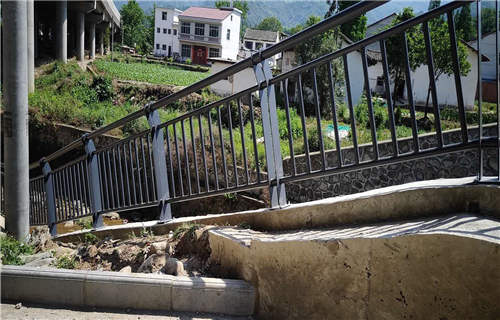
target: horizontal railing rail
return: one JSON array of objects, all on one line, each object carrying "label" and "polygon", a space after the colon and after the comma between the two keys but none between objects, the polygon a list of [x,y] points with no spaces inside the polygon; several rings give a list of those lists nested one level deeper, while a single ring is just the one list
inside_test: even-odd
[{"label": "horizontal railing rail", "polygon": [[[287,206],[285,184],[380,166],[473,150],[478,156],[478,176],[482,178],[484,162],[489,160],[487,149],[495,149],[498,158],[500,146],[497,102],[496,134],[483,135],[480,64],[478,57],[478,135],[472,136],[467,121],[458,51],[459,44],[453,18],[453,11],[476,1],[451,2],[366,38],[313,59],[289,71],[273,75],[269,59],[369,11],[389,1],[362,1],[289,38],[196,83],[161,99],[117,121],[89,133],[36,163],[31,168],[41,167],[44,175],[33,179],[30,183],[32,199],[31,224],[49,224],[54,235],[56,223],[91,215],[96,228],[102,226],[102,214],[106,212],[155,207],[162,222],[172,218],[171,204],[229,193],[267,189],[271,208]],[[451,138],[444,134],[433,50],[430,21],[443,16],[448,25],[448,38],[453,71],[451,76],[454,81],[460,134]],[[258,84],[164,122],[160,121],[158,109],[169,105],[188,95],[248,68],[253,69]],[[414,73],[409,60],[408,30],[420,27],[427,68],[433,124],[430,143],[423,145],[420,138],[421,125],[418,121],[413,84]],[[393,98],[388,49],[393,39],[397,39],[403,61],[404,87],[409,124],[404,129],[396,117],[397,111]],[[151,128],[99,148],[94,147],[93,138],[136,119],[145,115]],[[379,64],[384,81],[384,108],[375,105],[369,75],[370,67],[367,46],[378,46],[381,59],[371,63]],[[86,154],[53,170],[50,162],[83,145]],[[358,82],[363,83],[361,90],[367,110],[355,105],[354,96]],[[410,147],[402,150],[400,132],[409,129],[404,137],[411,140]],[[389,142],[379,143],[384,133]],[[477,56],[482,57],[479,40]],[[479,23],[478,40],[481,35]],[[341,118],[341,108],[345,113]]]}]

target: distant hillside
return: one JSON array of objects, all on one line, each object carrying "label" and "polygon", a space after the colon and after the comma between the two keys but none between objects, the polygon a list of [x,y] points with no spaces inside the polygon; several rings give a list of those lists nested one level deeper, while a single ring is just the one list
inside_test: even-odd
[{"label": "distant hillside", "polygon": [[[256,26],[264,17],[274,16],[278,17],[285,28],[289,28],[305,22],[310,15],[315,15],[323,17],[328,8],[326,0],[311,0],[307,1],[299,0],[270,0],[266,1],[260,0],[248,1],[249,7],[248,22],[249,26]],[[394,12],[399,12],[405,7],[412,6],[416,13],[427,11],[428,4],[428,0],[422,1],[394,0],[372,11],[367,14],[369,24],[378,20]],[[146,13],[150,13],[155,3],[159,7],[176,8],[184,10],[191,6],[214,7],[215,0],[161,0],[157,1],[139,1],[140,5]],[[118,9],[128,1],[125,0],[114,0]],[[443,4],[449,1],[442,1]]]}]

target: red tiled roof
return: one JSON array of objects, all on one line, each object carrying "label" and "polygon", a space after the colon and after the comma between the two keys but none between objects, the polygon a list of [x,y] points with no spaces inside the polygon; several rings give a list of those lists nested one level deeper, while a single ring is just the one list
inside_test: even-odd
[{"label": "red tiled roof", "polygon": [[211,19],[216,20],[222,20],[224,19],[232,13],[232,10],[223,10],[215,8],[195,7],[190,7],[181,14],[180,17],[201,18]]}]

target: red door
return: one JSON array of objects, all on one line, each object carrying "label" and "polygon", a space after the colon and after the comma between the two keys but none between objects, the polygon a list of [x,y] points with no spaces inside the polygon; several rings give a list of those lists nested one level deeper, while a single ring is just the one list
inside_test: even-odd
[{"label": "red door", "polygon": [[196,46],[194,48],[194,52],[193,63],[196,64],[203,64],[203,65],[207,64],[207,49],[206,47]]}]

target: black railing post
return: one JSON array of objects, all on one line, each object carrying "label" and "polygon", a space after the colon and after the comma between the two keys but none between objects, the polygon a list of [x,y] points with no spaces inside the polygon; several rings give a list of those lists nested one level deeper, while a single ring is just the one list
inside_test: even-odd
[{"label": "black railing post", "polygon": [[263,127],[267,166],[268,180],[270,185],[269,189],[270,195],[270,207],[273,208],[283,207],[287,205],[285,187],[284,183],[280,181],[284,175],[282,158],[280,146],[280,139],[278,123],[274,85],[269,83],[269,80],[272,79],[272,73],[270,67],[270,61],[267,59],[253,66],[257,82],[259,84],[268,83],[264,88],[259,89],[259,94],[261,102],[261,107]]},{"label": "black railing post", "polygon": [[87,134],[82,137],[87,158],[86,157],[88,172],[88,183],[89,187],[90,199],[91,210],[93,218],[93,229],[99,228],[103,226],[103,219],[101,213],[102,209],[101,186],[100,182],[98,158],[96,152],[95,146],[93,140],[87,138]]},{"label": "black railing post", "polygon": [[152,150],[154,173],[156,184],[156,191],[158,196],[159,206],[159,220],[165,222],[172,219],[171,207],[168,181],[165,149],[163,129],[158,127],[161,123],[158,110],[150,111],[149,104],[146,108],[146,114],[148,122],[151,128]]},{"label": "black railing post", "polygon": [[57,236],[56,219],[56,209],[54,188],[53,177],[52,171],[50,165],[44,158],[40,160],[40,165],[42,169],[43,174],[46,193],[47,209],[47,222],[50,232],[52,236]]}]

